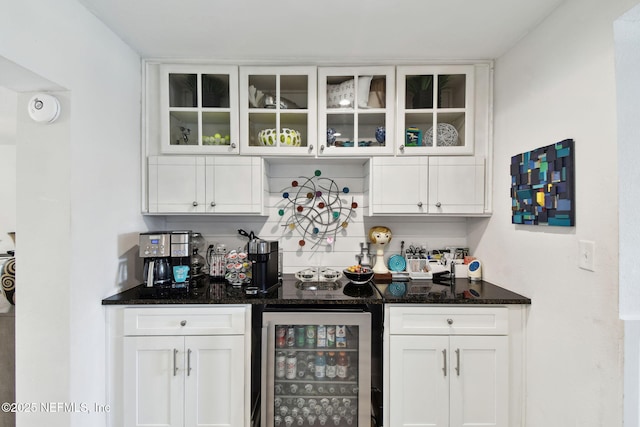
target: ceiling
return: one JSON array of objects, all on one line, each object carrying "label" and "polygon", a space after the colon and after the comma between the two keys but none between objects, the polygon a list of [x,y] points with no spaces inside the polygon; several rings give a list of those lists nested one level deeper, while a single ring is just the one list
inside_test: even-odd
[{"label": "ceiling", "polygon": [[200,59],[225,61],[324,62],[407,61],[481,59],[495,59],[502,55],[557,8],[565,0],[267,0],[78,0],[144,58]]}]

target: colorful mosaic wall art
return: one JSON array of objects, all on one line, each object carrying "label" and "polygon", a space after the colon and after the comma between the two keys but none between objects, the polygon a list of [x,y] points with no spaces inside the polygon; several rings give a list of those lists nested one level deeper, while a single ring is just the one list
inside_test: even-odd
[{"label": "colorful mosaic wall art", "polygon": [[554,144],[514,156],[511,161],[512,224],[526,224],[535,225],[546,224],[550,226],[575,226],[575,218],[574,141],[570,138]]}]

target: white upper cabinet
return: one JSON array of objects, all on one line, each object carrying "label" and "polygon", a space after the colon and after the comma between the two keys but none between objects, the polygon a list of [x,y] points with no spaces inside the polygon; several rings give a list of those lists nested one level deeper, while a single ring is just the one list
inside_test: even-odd
[{"label": "white upper cabinet", "polygon": [[161,65],[159,73],[160,93],[160,153],[203,154],[239,154],[238,97],[238,68],[234,66]]},{"label": "white upper cabinet", "polygon": [[332,156],[375,155],[394,154],[395,66],[382,66],[380,67],[322,67],[318,69],[318,143],[320,156]]},{"label": "white upper cabinet", "polygon": [[[481,96],[477,99],[476,80],[476,65],[450,65],[446,66],[397,66],[397,97],[398,107],[397,112],[396,155],[473,155],[476,141],[476,131],[483,131],[487,124],[481,122],[476,129],[476,120],[487,121],[486,110],[481,104],[480,109],[476,112],[477,102],[485,104],[488,102],[487,93],[488,82],[482,82],[480,89]],[[482,72],[477,76],[488,79],[490,73]]]},{"label": "white upper cabinet", "polygon": [[312,66],[282,66],[278,67],[260,66],[240,67],[240,111],[241,153],[255,155],[284,155],[315,156],[317,152],[316,136],[317,132],[317,68]]}]

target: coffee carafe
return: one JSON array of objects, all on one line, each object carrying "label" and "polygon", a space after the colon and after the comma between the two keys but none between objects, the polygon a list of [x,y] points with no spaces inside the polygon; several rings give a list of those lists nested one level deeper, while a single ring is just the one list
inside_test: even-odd
[{"label": "coffee carafe", "polygon": [[164,286],[171,287],[172,277],[170,262],[170,234],[165,232],[148,232],[146,233],[141,233],[139,237],[139,256],[144,259],[143,279],[145,287]]}]

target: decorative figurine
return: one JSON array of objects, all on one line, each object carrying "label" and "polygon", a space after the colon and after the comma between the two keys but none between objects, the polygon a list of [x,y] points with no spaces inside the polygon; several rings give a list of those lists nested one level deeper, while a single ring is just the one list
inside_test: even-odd
[{"label": "decorative figurine", "polygon": [[388,274],[389,271],[384,262],[384,249],[392,239],[392,232],[387,226],[374,226],[369,231],[369,240],[374,244],[376,251],[376,261],[372,271],[377,274]]}]

